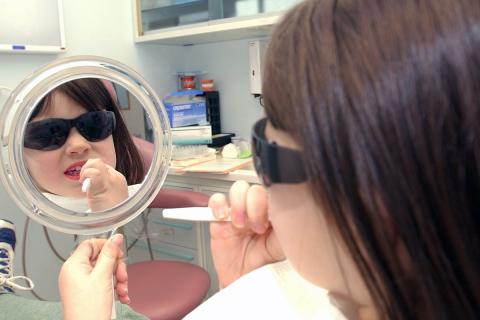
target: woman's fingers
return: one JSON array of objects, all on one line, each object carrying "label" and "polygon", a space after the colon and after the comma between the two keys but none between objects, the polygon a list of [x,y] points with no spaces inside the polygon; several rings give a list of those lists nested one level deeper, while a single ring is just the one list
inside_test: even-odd
[{"label": "woman's fingers", "polygon": [[230,190],[229,196],[230,202],[230,213],[232,222],[236,228],[242,228],[246,226],[247,222],[247,211],[246,213],[247,208],[246,204],[247,194],[249,188],[249,184],[244,181],[236,181],[232,186]]},{"label": "woman's fingers", "polygon": [[249,186],[248,182],[242,181],[237,181],[232,186],[229,193],[229,202],[224,194],[219,193],[212,195],[209,201],[209,206],[212,210],[216,218],[221,219],[230,216],[235,227],[240,228],[248,227],[252,228],[254,232],[262,234],[268,229],[269,225],[267,209],[268,205],[268,195],[266,189],[258,185]]},{"label": "woman's fingers", "polygon": [[78,246],[72,254],[68,261],[74,261],[86,264],[90,264],[92,260],[94,260],[98,254],[99,250],[98,249],[95,253],[95,248],[91,242],[90,240],[83,240]]},{"label": "woman's fingers", "polygon": [[216,193],[210,197],[208,205],[212,210],[214,215],[217,219],[223,219],[229,216],[229,209],[227,200],[225,195],[220,193]]},{"label": "woman's fingers", "polygon": [[116,274],[116,281],[117,279],[116,287],[116,291],[118,299],[123,303],[129,304],[130,303],[130,299],[128,293],[128,277],[127,272],[126,265],[124,261],[120,261],[118,264]]},{"label": "woman's fingers", "polygon": [[128,280],[128,276],[126,264],[123,260],[120,260],[118,263],[115,275],[118,282],[125,282],[125,284]]},{"label": "woman's fingers", "polygon": [[268,196],[267,192],[263,186],[257,185],[253,185],[248,189],[246,199],[246,210],[248,217],[249,223],[251,227],[255,232],[255,233],[262,234],[268,229],[269,225],[267,207],[268,209]]}]

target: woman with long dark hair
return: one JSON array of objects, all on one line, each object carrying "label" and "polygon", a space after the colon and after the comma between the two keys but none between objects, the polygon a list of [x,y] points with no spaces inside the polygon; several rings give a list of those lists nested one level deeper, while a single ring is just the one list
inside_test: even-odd
[{"label": "woman with long dark hair", "polygon": [[[239,182],[233,186],[228,200],[222,195],[214,195],[209,202],[217,217],[231,216],[232,222],[213,223],[211,227],[212,250],[221,285],[227,289],[246,273],[254,274],[263,265],[285,258],[296,273],[313,285],[327,289],[341,304],[355,306],[347,317],[361,319],[480,319],[480,101],[480,0],[310,0],[303,2],[287,13],[274,32],[267,52],[263,90],[266,117],[254,126],[253,140],[256,168],[266,188]],[[262,297],[267,305],[272,295],[252,283],[250,292],[228,304],[207,307],[212,319],[226,310],[236,319],[249,314],[254,319],[256,311],[248,308],[251,297]],[[74,276],[75,260],[64,269],[61,285],[68,310],[74,315],[76,307],[68,297],[76,288],[66,282]],[[287,310],[280,301],[293,301],[286,299],[276,301],[278,310]],[[105,272],[105,286],[111,273]],[[272,318],[280,316],[271,308]]]}]

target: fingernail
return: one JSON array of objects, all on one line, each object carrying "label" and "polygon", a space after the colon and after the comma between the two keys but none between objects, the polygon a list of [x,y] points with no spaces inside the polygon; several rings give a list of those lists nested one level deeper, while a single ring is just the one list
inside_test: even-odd
[{"label": "fingernail", "polygon": [[125,295],[128,295],[128,290],[127,287],[124,291]]},{"label": "fingernail", "polygon": [[129,298],[128,298],[126,303],[129,304],[131,303],[131,299]]},{"label": "fingernail", "polygon": [[115,246],[120,247],[122,245],[123,239],[123,235],[121,234],[116,234],[111,237],[111,244],[112,242]]},{"label": "fingernail", "polygon": [[222,219],[226,217],[226,213],[224,208],[223,207],[221,208],[217,211],[218,215],[218,218]]}]

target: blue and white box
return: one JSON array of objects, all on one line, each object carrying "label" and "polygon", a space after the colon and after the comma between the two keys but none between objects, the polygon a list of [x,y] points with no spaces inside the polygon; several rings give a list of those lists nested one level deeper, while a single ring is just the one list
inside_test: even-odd
[{"label": "blue and white box", "polygon": [[196,90],[188,90],[184,91],[174,92],[164,98],[164,104],[166,109],[170,124],[172,128],[196,125],[204,126],[208,124],[207,118],[207,114],[205,97],[201,96],[204,91]]}]

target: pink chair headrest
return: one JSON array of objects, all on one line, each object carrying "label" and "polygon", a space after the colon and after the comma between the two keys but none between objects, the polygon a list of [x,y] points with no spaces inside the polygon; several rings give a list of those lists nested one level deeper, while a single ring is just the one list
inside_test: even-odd
[{"label": "pink chair headrest", "polygon": [[[162,188],[149,206],[152,208],[170,208],[193,207],[204,207],[208,206],[209,196],[199,192],[184,190],[180,190],[169,188]],[[153,144],[143,139],[133,136],[131,136],[139,152],[143,162],[146,173],[150,166],[153,156],[154,149]]]},{"label": "pink chair headrest", "polygon": [[110,95],[114,101],[118,101],[117,98],[116,90],[115,89],[112,82],[104,79],[101,80],[107,89]]}]

